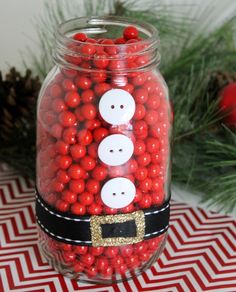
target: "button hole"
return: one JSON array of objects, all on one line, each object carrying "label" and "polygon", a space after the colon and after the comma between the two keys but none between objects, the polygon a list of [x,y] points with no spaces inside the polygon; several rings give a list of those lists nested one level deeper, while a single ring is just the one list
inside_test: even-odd
[{"label": "button hole", "polygon": [[124,149],[119,149],[119,152],[122,152],[123,150]]},{"label": "button hole", "polygon": [[114,193],[111,195],[116,196],[116,193]]},{"label": "button hole", "polygon": [[109,152],[112,153],[115,151],[111,149]]},{"label": "button hole", "polygon": [[113,105],[111,105],[111,109],[114,109],[116,107]]},{"label": "button hole", "polygon": [[126,192],[121,192],[122,195],[126,194],[124,193]]},{"label": "button hole", "polygon": [[124,107],[124,105],[120,105],[120,108],[123,109]]}]

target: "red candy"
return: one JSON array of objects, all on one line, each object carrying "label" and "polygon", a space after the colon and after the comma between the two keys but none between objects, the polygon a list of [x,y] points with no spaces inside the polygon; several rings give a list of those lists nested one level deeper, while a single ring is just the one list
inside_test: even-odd
[{"label": "red candy", "polygon": [[58,155],[56,158],[55,162],[58,167],[62,169],[66,169],[71,165],[72,161],[71,157],[67,155]]},{"label": "red candy", "polygon": [[75,203],[77,200],[77,194],[67,190],[64,190],[62,193],[62,194],[61,198],[65,201],[71,204]]},{"label": "red candy", "polygon": [[93,194],[92,194],[88,192],[82,192],[84,193],[80,194],[78,199],[81,204],[85,206],[88,206],[92,204],[94,200],[94,198]]},{"label": "red candy", "polygon": [[[169,106],[162,79],[152,69],[148,69],[148,65],[153,58],[146,45],[138,35],[138,30],[133,26],[127,26],[123,31],[123,36],[115,39],[99,38],[89,38],[84,32],[77,32],[71,39],[71,43],[67,45],[69,53],[65,57],[65,62],[71,63],[67,69],[62,68],[45,90],[40,106],[38,133],[38,154],[39,192],[47,203],[60,212],[68,212],[78,216],[89,215],[93,216],[125,214],[162,205],[166,199],[166,166],[169,161],[169,143],[168,139],[170,127]],[[100,246],[72,245],[53,240],[42,231],[40,231],[52,256],[62,263],[73,274],[80,273],[92,281],[99,279],[115,280],[116,275],[121,278],[141,270],[154,255],[164,240],[164,235],[137,243],[118,246]],[[134,101],[133,116],[127,121],[113,125],[102,115],[99,105],[102,95],[114,89],[120,89],[131,95]],[[133,151],[126,161],[119,165],[108,165],[101,160],[98,151],[99,145],[105,138],[116,134],[121,134],[129,138],[133,144]],[[103,202],[101,191],[105,183],[112,179],[119,177],[125,178],[134,184],[136,191],[133,201],[121,208],[114,208]],[[110,153],[115,153],[117,147],[120,155],[125,155],[127,149],[116,145],[111,145]],[[125,119],[126,108],[123,103],[121,109]],[[73,66],[78,66],[78,70],[68,68]],[[146,70],[138,70],[141,66]],[[112,109],[110,104],[107,111]],[[121,98],[118,94],[114,98]]]},{"label": "red candy", "polygon": [[80,131],[79,132],[77,136],[78,141],[80,144],[85,146],[91,144],[92,140],[93,140],[93,136],[91,132],[85,129]]},{"label": "red candy", "polygon": [[74,164],[70,166],[68,170],[68,174],[70,177],[70,178],[74,179],[78,179],[82,178],[84,174],[84,170],[80,165]]},{"label": "red candy", "polygon": [[77,77],[75,81],[76,82],[76,86],[78,86],[78,88],[85,90],[89,89],[91,87],[92,83],[92,82],[89,78],[84,76],[79,76],[81,77]]},{"label": "red candy", "polygon": [[104,53],[98,53],[93,57],[95,58],[93,62],[93,64],[94,64],[96,68],[103,69],[104,69],[108,66],[109,62],[107,54],[103,52]]},{"label": "red candy", "polygon": [[74,114],[72,112],[68,111],[64,111],[59,114],[59,122],[60,122],[62,126],[67,127],[71,127],[75,124],[76,120],[76,118]]},{"label": "red candy", "polygon": [[52,105],[52,109],[57,113],[64,111],[68,108],[67,107],[65,103],[62,99],[58,98],[57,98],[53,100]]},{"label": "red candy", "polygon": [[93,90],[89,89],[88,90],[84,90],[81,95],[81,99],[83,103],[90,103],[95,101],[95,95]]},{"label": "red candy", "polygon": [[55,205],[56,209],[62,212],[67,212],[69,209],[69,203],[59,199],[60,200],[57,200]]},{"label": "red candy", "polygon": [[101,142],[101,140],[107,136],[108,136],[109,132],[106,128],[101,128],[103,127],[96,129],[93,133],[94,139],[97,143]]},{"label": "red candy", "polygon": [[78,194],[83,192],[85,188],[85,183],[83,179],[72,179],[71,181],[70,179],[69,187],[70,191],[74,192],[74,193]]},{"label": "red candy", "polygon": [[76,134],[77,132],[75,128],[71,127],[70,128],[66,128],[63,132],[62,137],[65,143],[70,144],[75,144],[76,142]]},{"label": "red candy", "polygon": [[79,104],[80,102],[80,98],[79,94],[75,91],[69,91],[65,96],[65,102],[67,106],[71,108],[76,108]]},{"label": "red candy", "polygon": [[86,184],[86,189],[93,194],[95,194],[99,192],[100,188],[100,183],[98,181],[93,179],[89,179]]},{"label": "red candy", "polygon": [[[70,150],[71,156],[74,157],[72,158],[76,160],[81,158],[85,156],[86,152],[86,147],[84,145],[76,144],[74,146],[73,144],[70,148]],[[61,147],[63,147],[62,145]]]},{"label": "red candy", "polygon": [[87,39],[87,38],[86,34],[82,33],[78,33],[74,35],[73,38],[73,39],[81,42],[85,42]]},{"label": "red candy", "polygon": [[99,165],[95,167],[92,172],[92,177],[96,180],[101,181],[105,180],[106,176],[107,178],[108,173],[107,168],[103,166],[102,166]]},{"label": "red candy", "polygon": [[71,211],[73,214],[80,215],[84,215],[86,212],[86,207],[83,205],[79,203],[74,203],[71,207]]},{"label": "red candy", "polygon": [[125,28],[123,33],[123,37],[127,40],[132,39],[136,39],[138,36],[138,31],[135,27],[131,26],[129,26]]},{"label": "red candy", "polygon": [[86,119],[91,120],[95,119],[95,118],[97,114],[97,110],[95,106],[96,105],[90,104],[92,103],[88,103],[84,105],[81,108],[81,113],[84,117]]},{"label": "red candy", "polygon": [[62,83],[62,86],[65,91],[72,91],[76,90],[76,87],[72,80],[68,79],[64,79]]},{"label": "red candy", "polygon": [[86,156],[82,158],[80,162],[81,165],[84,170],[89,171],[93,170],[96,164],[96,162],[93,158],[89,156]]},{"label": "red candy", "polygon": [[134,98],[136,102],[141,104],[145,104],[148,98],[148,91],[145,89],[142,88],[135,90],[133,94]]}]

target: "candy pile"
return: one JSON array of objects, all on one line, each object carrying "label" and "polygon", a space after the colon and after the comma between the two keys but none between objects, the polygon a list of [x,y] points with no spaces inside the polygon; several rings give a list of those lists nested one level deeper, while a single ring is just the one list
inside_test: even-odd
[{"label": "candy pile", "polygon": [[[50,81],[42,92],[38,112],[38,152],[37,163],[38,189],[39,193],[45,201],[59,211],[64,212],[70,212],[76,215],[106,215],[133,212],[140,209],[144,209],[163,204],[166,198],[167,168],[169,161],[169,131],[170,127],[169,104],[164,83],[160,75],[151,67],[147,70],[138,70],[150,64],[153,54],[144,48],[148,45],[138,35],[137,29],[131,26],[124,28],[123,37],[115,39],[96,39],[88,38],[83,32],[75,33],[64,57],[65,61],[70,64],[78,66],[78,70],[61,68]],[[60,260],[66,265],[71,267],[75,273],[81,272],[86,273],[88,277],[110,277],[117,273],[123,275],[125,271],[142,267],[152,256],[163,238],[162,236],[135,244],[118,247],[98,247],[76,246],[57,242],[44,235],[48,250],[52,254],[61,254]]]},{"label": "candy pile", "polygon": [[152,239],[146,240],[139,243],[126,245],[117,247],[116,246],[106,247],[76,246],[59,242],[51,239],[42,231],[40,229],[41,239],[41,245],[47,257],[53,257],[53,263],[55,263],[55,258],[59,263],[60,271],[63,271],[63,267],[66,267],[66,272],[70,267],[71,277],[79,277],[81,273],[83,279],[98,279],[116,280],[116,275],[122,278],[129,277],[134,273],[139,273],[141,269],[150,259],[154,255],[157,257],[163,247],[162,245],[165,238],[164,234]]}]

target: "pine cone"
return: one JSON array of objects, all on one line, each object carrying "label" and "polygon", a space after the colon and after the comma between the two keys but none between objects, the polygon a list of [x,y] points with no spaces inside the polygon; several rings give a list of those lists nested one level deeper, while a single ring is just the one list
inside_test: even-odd
[{"label": "pine cone", "polygon": [[15,133],[20,132],[23,134],[31,128],[34,127],[35,119],[35,114],[36,102],[39,90],[41,85],[38,77],[33,78],[31,70],[26,70],[25,76],[22,76],[15,68],[11,68],[9,73],[6,76],[4,81],[0,71],[0,140],[5,141],[10,141]]},{"label": "pine cone", "polygon": [[211,77],[209,84],[208,91],[210,95],[211,96],[215,99],[216,98],[219,96],[219,92],[228,84],[236,81],[236,74],[231,72],[217,71],[212,74]]}]

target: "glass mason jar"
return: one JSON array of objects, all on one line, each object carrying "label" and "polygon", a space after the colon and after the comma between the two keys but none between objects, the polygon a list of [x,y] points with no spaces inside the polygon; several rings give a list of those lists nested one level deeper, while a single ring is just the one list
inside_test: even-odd
[{"label": "glass mason jar", "polygon": [[64,23],[57,29],[54,56],[55,67],[51,70],[43,84],[38,101],[37,122],[37,170],[36,215],[39,233],[39,241],[42,252],[51,265],[62,274],[78,280],[101,283],[110,283],[124,280],[139,274],[150,266],[157,258],[164,247],[168,227],[169,215],[172,113],[166,84],[157,68],[160,58],[158,51],[159,42],[157,30],[149,24],[126,18],[106,16],[74,19]]}]

